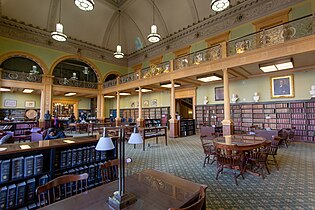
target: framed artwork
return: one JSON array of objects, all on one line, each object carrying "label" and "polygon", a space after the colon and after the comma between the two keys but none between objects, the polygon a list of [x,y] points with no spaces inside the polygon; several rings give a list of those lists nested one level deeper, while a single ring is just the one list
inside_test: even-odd
[{"label": "framed artwork", "polygon": [[16,107],[17,106],[17,102],[18,101],[14,100],[6,99],[8,100],[4,100],[4,107]]},{"label": "framed artwork", "polygon": [[25,101],[25,107],[28,108],[34,108],[35,106],[35,101],[30,100],[26,100],[28,101]]},{"label": "framed artwork", "polygon": [[223,101],[224,99],[224,87],[223,86],[221,87],[215,87],[215,101]]},{"label": "framed artwork", "polygon": [[294,97],[294,80],[293,75],[286,75],[288,76],[272,77],[270,78],[271,96],[271,98],[287,98]]},{"label": "framed artwork", "polygon": [[144,107],[148,107],[149,105],[149,100],[144,100],[143,105]]},{"label": "framed artwork", "polygon": [[153,99],[152,101],[151,99],[151,105],[152,107],[156,107],[157,105],[157,99]]}]

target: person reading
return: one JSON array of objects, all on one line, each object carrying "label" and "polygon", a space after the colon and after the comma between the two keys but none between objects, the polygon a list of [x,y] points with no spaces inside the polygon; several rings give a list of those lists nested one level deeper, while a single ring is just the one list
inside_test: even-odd
[{"label": "person reading", "polygon": [[47,132],[47,134],[44,140],[51,140],[55,139],[64,138],[66,137],[63,131],[57,131],[57,130],[53,128],[49,128]]}]

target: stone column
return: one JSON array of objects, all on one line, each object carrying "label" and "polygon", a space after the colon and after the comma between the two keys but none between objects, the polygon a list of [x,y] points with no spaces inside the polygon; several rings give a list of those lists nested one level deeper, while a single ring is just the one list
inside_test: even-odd
[{"label": "stone column", "polygon": [[139,87],[139,100],[138,98],[139,102],[138,114],[139,113],[137,120],[137,126],[144,127],[144,121],[142,113],[142,89],[139,85],[138,89]]},{"label": "stone column", "polygon": [[222,70],[223,72],[224,91],[224,120],[222,121],[223,129],[223,135],[229,135],[233,134],[233,123],[230,117],[230,100],[229,87],[228,70],[227,68],[226,68]]},{"label": "stone column", "polygon": [[116,119],[116,126],[119,126],[121,124],[120,111],[120,93],[118,90],[117,94],[117,98],[116,96],[117,100],[116,104],[117,102],[116,106],[117,114],[115,121]]},{"label": "stone column", "polygon": [[103,123],[104,121],[104,95],[102,93],[102,84],[98,84],[98,88],[97,103],[97,118],[99,122]]},{"label": "stone column", "polygon": [[179,136],[179,127],[178,125],[179,123],[175,116],[175,89],[174,85],[175,83],[173,79],[171,82],[172,84],[170,98],[170,105],[171,119],[169,120],[170,124],[170,131],[169,136],[174,138]]},{"label": "stone column", "polygon": [[49,75],[43,75],[42,78],[43,89],[41,91],[41,99],[40,110],[39,126],[43,128],[51,127],[50,122],[45,122],[44,117],[45,114],[48,110],[52,115],[52,94],[53,76]]}]

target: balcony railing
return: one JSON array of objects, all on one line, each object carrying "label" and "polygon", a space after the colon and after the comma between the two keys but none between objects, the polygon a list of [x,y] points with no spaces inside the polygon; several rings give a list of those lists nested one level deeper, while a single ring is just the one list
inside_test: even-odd
[{"label": "balcony railing", "polygon": [[115,86],[117,85],[117,79],[112,79],[114,80],[110,80],[103,83],[103,87],[105,88]]},{"label": "balcony railing", "polygon": [[309,16],[303,17],[299,19],[295,20],[273,27],[251,34],[245,36],[234,40],[229,41],[227,46],[228,56],[232,56],[233,55],[242,53],[246,51],[275,45],[283,43],[290,40],[301,38],[305,36],[308,36],[314,33],[314,17],[310,15]]},{"label": "balcony railing", "polygon": [[73,79],[61,78],[55,77],[53,80],[53,84],[56,85],[68,86],[77,87],[85,88],[96,89],[98,88],[98,83],[83,81]]},{"label": "balcony railing", "polygon": [[149,78],[157,75],[166,73],[170,72],[170,63],[169,61],[156,65],[152,65],[149,67],[145,68],[141,70],[142,74],[142,78]]},{"label": "balcony railing", "polygon": [[216,60],[222,58],[222,54],[221,45],[216,45],[209,48],[192,53],[189,54],[175,59],[174,62],[174,70],[176,70],[184,68],[195,65],[202,64],[200,63]]},{"label": "balcony railing", "polygon": [[136,73],[130,73],[125,75],[124,75],[119,78],[120,82],[120,84],[121,84],[133,81],[138,79],[139,77],[140,76]]},{"label": "balcony railing", "polygon": [[41,83],[42,81],[42,75],[38,74],[27,73],[23,72],[13,71],[6,70],[2,70],[1,78],[3,79],[12,80],[22,81],[29,82]]}]

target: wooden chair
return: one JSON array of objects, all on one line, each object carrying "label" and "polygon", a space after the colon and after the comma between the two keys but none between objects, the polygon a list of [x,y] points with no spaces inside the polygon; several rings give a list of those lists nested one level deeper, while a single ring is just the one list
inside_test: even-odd
[{"label": "wooden chair", "polygon": [[[99,170],[101,170],[101,174],[103,183],[104,184],[117,180],[119,175],[118,169],[120,162],[119,164],[119,159],[114,159],[106,162],[101,165]],[[131,171],[129,167],[129,166],[132,162],[132,158],[128,157],[125,159],[126,165],[125,171],[126,169],[126,175],[131,175]]]},{"label": "wooden chair", "polygon": [[102,179],[104,184],[117,180],[119,177],[118,171],[119,163],[119,159],[113,159],[115,160],[111,160],[104,163],[100,166],[101,173]]},{"label": "wooden chair", "polygon": [[199,197],[197,201],[191,205],[183,208],[170,208],[167,210],[201,210],[205,202],[205,190],[201,185],[199,193]]},{"label": "wooden chair", "polygon": [[280,144],[281,146],[283,139],[280,137],[275,137],[272,142],[270,147],[268,149],[268,155],[267,159],[270,155],[272,158],[272,160],[268,159],[268,162],[273,161],[273,162],[276,167],[278,171],[279,169],[279,167],[275,156],[277,155],[277,151]]},{"label": "wooden chair", "polygon": [[[214,144],[214,145],[216,149],[217,170],[216,179],[217,180],[220,173],[229,173],[233,175],[234,179],[236,185],[238,185],[237,179],[240,175],[244,180],[243,172],[244,174],[244,166],[243,168],[244,163],[243,158],[241,153],[239,153],[237,145],[229,145],[217,143]],[[223,172],[224,168],[232,169],[230,170],[232,171]],[[237,171],[239,171],[239,174],[237,174]]]},{"label": "wooden chair", "polygon": [[246,161],[247,164],[245,165],[249,165],[254,172],[258,172],[260,176],[264,179],[265,178],[264,173],[265,169],[270,175],[270,172],[267,163],[268,159],[269,149],[271,145],[271,141],[270,143],[268,143],[263,147],[257,149],[250,152]]},{"label": "wooden chair", "polygon": [[40,208],[43,206],[49,205],[53,203],[71,196],[80,193],[84,191],[87,191],[88,188],[87,183],[88,175],[89,174],[85,173],[84,174],[76,175],[64,175],[56,178],[50,181],[44,185],[37,187],[36,192],[38,199]]},{"label": "wooden chair", "polygon": [[[210,162],[210,158],[212,157],[211,165],[215,162],[216,158],[216,151],[214,146],[212,142],[212,140],[210,140],[209,136],[205,137],[202,136],[200,137],[201,141],[205,156],[204,160],[203,167],[205,167],[205,164]],[[216,138],[214,137],[216,136],[212,136],[212,139]]]}]

